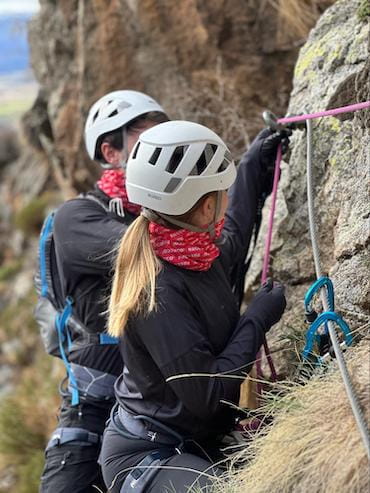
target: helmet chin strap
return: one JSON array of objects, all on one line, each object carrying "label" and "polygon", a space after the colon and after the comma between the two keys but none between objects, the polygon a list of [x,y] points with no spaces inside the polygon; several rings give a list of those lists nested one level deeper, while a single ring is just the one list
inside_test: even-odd
[{"label": "helmet chin strap", "polygon": [[195,232],[206,232],[210,233],[211,238],[214,239],[215,237],[215,225],[221,209],[221,202],[222,192],[217,190],[216,204],[213,221],[206,228],[202,228],[176,219],[172,216],[154,211],[150,209],[144,208],[142,209],[141,214],[145,217],[150,221],[155,222],[159,224],[166,225],[165,222],[169,223],[184,229]]}]

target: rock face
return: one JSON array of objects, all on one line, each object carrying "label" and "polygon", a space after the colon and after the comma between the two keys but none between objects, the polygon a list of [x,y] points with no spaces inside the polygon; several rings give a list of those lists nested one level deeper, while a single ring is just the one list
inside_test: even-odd
[{"label": "rock face", "polygon": [[[329,117],[313,121],[313,150],[314,199],[317,221],[318,236],[323,272],[328,273],[334,283],[337,309],[341,312],[353,331],[365,332],[369,330],[370,285],[369,278],[369,243],[370,233],[368,188],[370,168],[370,109],[355,113],[344,114],[339,118]],[[306,44],[301,50],[296,66],[289,110],[291,114],[307,113],[346,105],[370,99],[369,56],[369,25],[367,20],[360,19],[357,14],[360,2],[356,0],[340,0],[327,10],[311,33]],[[306,190],[306,131],[296,131],[292,138],[292,149],[288,164],[283,166],[282,180],[278,206],[279,211],[273,243],[272,260],[274,277],[288,284],[289,309],[282,323],[274,329],[275,347],[281,346],[281,337],[294,341],[298,337],[302,342],[302,331],[307,330],[303,320],[303,297],[306,290],[315,278],[311,244],[309,235]],[[261,243],[247,281],[249,287],[256,281],[261,265],[262,247]],[[278,363],[283,373],[286,361],[285,355]]]},{"label": "rock face", "polygon": [[7,164],[13,161],[18,158],[19,154],[19,144],[16,133],[15,129],[9,125],[1,124],[0,122],[0,174],[3,167]]},{"label": "rock face", "polygon": [[[99,171],[87,158],[83,143],[83,126],[88,109],[94,101],[110,90],[129,88],[145,91],[159,99],[172,118],[190,118],[210,125],[221,133],[235,152],[245,148],[249,133],[252,137],[262,125],[260,114],[265,107],[271,107],[278,113],[285,113],[291,86],[291,76],[302,34],[284,24],[282,15],[271,2],[220,0],[209,2],[161,0],[67,0],[60,2],[41,0],[40,14],[31,22],[29,32],[33,68],[41,87],[40,94],[25,122],[27,135],[33,146],[42,150],[52,164],[54,178],[66,196],[87,187]],[[311,5],[312,22],[332,0],[309,1],[299,1],[303,8]]]}]

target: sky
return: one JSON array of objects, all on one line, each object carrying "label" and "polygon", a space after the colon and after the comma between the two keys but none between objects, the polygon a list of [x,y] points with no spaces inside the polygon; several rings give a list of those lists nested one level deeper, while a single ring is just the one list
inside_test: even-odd
[{"label": "sky", "polygon": [[31,14],[37,12],[39,8],[39,0],[0,0],[0,16],[5,15],[21,13],[29,13]]}]

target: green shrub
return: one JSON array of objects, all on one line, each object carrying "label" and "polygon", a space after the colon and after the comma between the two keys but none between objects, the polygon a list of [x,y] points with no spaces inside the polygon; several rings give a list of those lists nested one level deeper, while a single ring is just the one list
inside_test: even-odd
[{"label": "green shrub", "polygon": [[29,460],[24,464],[20,465],[18,469],[19,477],[16,490],[17,493],[38,493],[39,489],[40,478],[44,465],[44,450],[35,450],[31,456],[29,456]]},{"label": "green shrub", "polygon": [[19,272],[22,266],[22,261],[19,259],[15,259],[5,264],[0,266],[0,282],[2,282],[10,279],[16,274]]},{"label": "green shrub", "polygon": [[57,389],[57,384],[61,375],[59,371],[55,372],[55,361],[40,349],[35,352],[34,364],[24,369],[20,372],[18,384],[9,396],[3,398],[0,404],[0,463],[2,468],[12,467],[14,471],[15,481],[8,493],[37,493],[39,481],[43,466],[44,458],[44,449],[51,432],[57,424],[55,417],[59,400]]},{"label": "green shrub", "polygon": [[52,198],[51,194],[46,192],[42,195],[33,199],[26,205],[17,212],[14,217],[14,224],[16,228],[20,230],[26,235],[38,235],[44,220],[47,207],[52,202]]},{"label": "green shrub", "polygon": [[26,459],[36,449],[40,449],[44,443],[44,438],[42,434],[29,428],[25,419],[25,414],[16,397],[9,397],[4,399],[0,407],[0,434],[2,438],[0,444],[0,454],[7,456],[11,464],[15,459],[18,463],[18,458]]}]

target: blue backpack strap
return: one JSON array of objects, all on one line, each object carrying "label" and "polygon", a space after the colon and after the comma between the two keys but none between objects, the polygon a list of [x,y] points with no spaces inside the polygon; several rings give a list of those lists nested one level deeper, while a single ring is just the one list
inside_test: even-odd
[{"label": "blue backpack strap", "polygon": [[47,273],[49,268],[48,263],[48,256],[46,251],[48,244],[49,238],[52,231],[54,219],[54,212],[52,212],[46,219],[44,223],[40,237],[39,246],[39,262],[40,270],[41,292],[41,296],[46,297],[52,293],[49,287],[48,277]]},{"label": "blue backpack strap", "polygon": [[60,353],[66,369],[69,379],[71,387],[72,400],[71,404],[74,406],[79,404],[79,395],[76,381],[70,364],[67,357],[64,344],[67,338],[68,346],[70,346],[71,342],[70,335],[66,327],[68,320],[72,313],[72,307],[73,301],[71,297],[67,297],[65,306],[62,313],[58,314],[55,321],[59,339],[59,345]]},{"label": "blue backpack strap", "polygon": [[119,340],[118,338],[108,335],[110,334],[104,333],[100,333],[99,336],[99,342],[101,345],[112,344],[118,344]]}]

